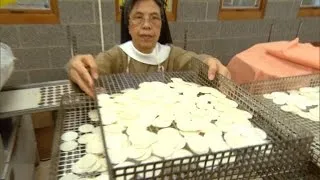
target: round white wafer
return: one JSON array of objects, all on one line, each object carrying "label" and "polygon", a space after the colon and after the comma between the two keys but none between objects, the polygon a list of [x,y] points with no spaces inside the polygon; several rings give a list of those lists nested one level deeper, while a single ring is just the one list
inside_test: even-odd
[{"label": "round white wafer", "polygon": [[199,131],[200,129],[200,127],[197,121],[178,121],[177,123],[177,127],[182,131]]},{"label": "round white wafer", "polygon": [[80,177],[72,173],[68,173],[70,174],[66,174],[59,179],[60,180],[79,180],[80,178]]},{"label": "round white wafer", "polygon": [[95,180],[109,180],[109,175],[105,173],[102,173],[102,174],[96,177]]},{"label": "round white wafer", "polygon": [[105,125],[109,125],[114,123],[117,122],[117,115],[114,111],[106,109],[107,108],[101,108],[100,111],[102,124]]},{"label": "round white wafer", "polygon": [[107,163],[105,158],[100,157],[98,160],[101,165],[106,168],[107,167]]},{"label": "round white wafer", "polygon": [[307,106],[308,106],[306,102],[299,102],[301,103],[297,103],[296,105],[299,109],[303,110],[307,110]]},{"label": "round white wafer", "polygon": [[266,132],[259,128],[254,128],[253,130],[256,136],[257,136],[261,139],[263,140],[267,139],[267,135]]},{"label": "round white wafer", "polygon": [[145,153],[142,157],[135,159],[138,161],[143,161],[147,159],[151,156],[152,152],[152,148],[147,148]]},{"label": "round white wafer", "polygon": [[97,134],[89,133],[87,134],[81,135],[78,140],[78,143],[81,144],[86,144],[91,141],[95,141],[100,139],[99,138]]},{"label": "round white wafer", "polygon": [[77,166],[81,169],[86,169],[84,170],[92,168],[95,163],[96,165],[97,160],[98,162],[98,157],[95,155],[91,154],[87,154],[85,155],[78,160],[76,164],[77,164]]},{"label": "round white wafer", "polygon": [[129,137],[129,139],[134,147],[139,148],[146,148],[148,147],[157,141],[157,135],[154,133],[147,131],[140,131],[142,132],[131,134]]},{"label": "round white wafer", "polygon": [[109,158],[110,158],[112,164],[118,164],[122,163],[126,161],[128,157],[128,154],[126,149],[108,149]]},{"label": "round white wafer", "polygon": [[252,143],[248,142],[248,139],[242,136],[239,133],[235,132],[237,133],[231,132],[227,132],[229,133],[224,134],[224,138],[226,143],[227,143],[227,145],[234,149],[239,148],[246,147],[250,144]]},{"label": "round white wafer", "polygon": [[283,105],[279,108],[282,110],[286,112],[292,112],[292,106],[288,105]]},{"label": "round white wafer", "polygon": [[199,132],[195,132],[197,131],[193,132],[183,131],[179,131],[180,134],[185,138],[187,138],[191,136],[195,136],[199,135]]},{"label": "round white wafer", "polygon": [[213,105],[214,107],[217,111],[224,112],[229,110],[233,107],[231,107],[225,104],[223,104],[219,102],[214,104]]},{"label": "round white wafer", "polygon": [[102,94],[98,94],[97,97],[98,101],[101,101],[102,102],[110,99],[110,95],[105,93],[100,93]]},{"label": "round white wafer", "polygon": [[218,140],[214,141],[213,140],[210,144],[209,142],[209,146],[212,152],[217,152],[230,150],[231,148],[222,140]]},{"label": "round white wafer", "polygon": [[320,116],[320,111],[319,106],[316,107],[309,110],[309,111],[313,116],[318,117]]},{"label": "round white wafer", "polygon": [[175,148],[174,146],[175,150],[177,150],[181,149],[185,147],[187,142],[186,141],[183,137],[181,137],[177,139],[176,142],[177,142]]},{"label": "round white wafer", "polygon": [[146,152],[148,150],[144,149],[139,149],[132,146],[129,146],[127,150],[128,154],[128,158],[134,159],[138,159],[142,157]]},{"label": "round white wafer", "polygon": [[101,165],[99,161],[95,161],[97,162],[89,169],[88,168],[88,173],[97,172],[98,172],[98,170],[102,167],[102,163]]},{"label": "round white wafer", "polygon": [[317,92],[317,88],[309,87],[303,87],[298,90],[303,93],[313,92]]},{"label": "round white wafer", "polygon": [[104,149],[103,142],[100,140],[96,140],[98,141],[89,141],[86,146],[86,151],[87,153],[98,154],[102,154],[104,153]]},{"label": "round white wafer", "polygon": [[130,135],[139,134],[141,132],[147,131],[147,127],[140,125],[135,124],[128,126],[126,130],[126,135],[127,133],[130,137]]},{"label": "round white wafer", "polygon": [[105,136],[105,140],[107,148],[112,149],[114,149],[127,148],[129,144],[129,141],[127,135],[120,133],[115,133],[117,134],[112,134]]},{"label": "round white wafer", "polygon": [[152,153],[155,155],[160,157],[164,157],[164,158],[172,155],[175,150],[170,143],[170,145],[169,145],[163,141],[159,141],[152,145]]},{"label": "round white wafer", "polygon": [[273,92],[270,94],[274,97],[272,98],[281,97],[286,97],[289,95],[287,93],[283,92]]},{"label": "round white wafer", "polygon": [[98,111],[99,110],[93,109],[95,110],[90,110],[88,113],[88,117],[89,117],[91,121],[98,121],[99,120]]},{"label": "round white wafer", "polygon": [[299,111],[301,112],[298,112],[298,115],[303,118],[310,119],[309,113],[303,111]]},{"label": "round white wafer", "polygon": [[238,103],[232,100],[227,98],[222,98],[224,99],[221,99],[218,101],[230,107],[234,108],[238,107]]},{"label": "round white wafer", "polygon": [[165,128],[170,126],[172,124],[173,120],[174,119],[161,118],[161,116],[160,116],[156,118],[152,123],[153,126],[161,128]]},{"label": "round white wafer", "polygon": [[320,121],[320,117],[314,116],[310,113],[308,113],[309,115],[309,119],[313,121]]},{"label": "round white wafer", "polygon": [[274,103],[278,105],[282,105],[286,104],[287,100],[288,99],[281,96],[278,97],[275,97],[273,100]]},{"label": "round white wafer", "polygon": [[150,156],[149,158],[141,162],[141,164],[151,163],[154,162],[161,161],[161,158],[154,156]]},{"label": "round white wafer", "polygon": [[77,133],[73,131],[68,131],[64,133],[63,133],[61,137],[62,140],[65,141],[72,141],[78,138],[78,133]]},{"label": "round white wafer", "polygon": [[184,81],[180,78],[170,78],[170,80],[174,83],[183,83]]},{"label": "round white wafer", "polygon": [[94,128],[94,126],[90,124],[83,124],[85,125],[81,125],[79,128],[79,132],[85,133],[92,132]]},{"label": "round white wafer", "polygon": [[[192,155],[192,153],[187,150],[183,149],[178,149],[180,150],[176,150],[171,156],[164,158],[167,159],[175,159],[187,157],[191,157]],[[181,162],[184,163],[190,162],[189,161],[189,159],[185,159]],[[175,161],[174,164],[180,164],[180,161]]]},{"label": "round white wafer", "polygon": [[95,127],[92,131],[93,134],[101,136],[102,135],[101,131],[100,126],[96,126],[98,127]]},{"label": "round white wafer", "polygon": [[161,129],[157,132],[158,136],[166,136],[164,137],[171,136],[180,136],[179,131],[173,128],[165,128]]},{"label": "round white wafer", "polygon": [[65,151],[66,152],[71,151],[77,148],[78,144],[77,142],[73,141],[69,141],[65,142],[60,145],[60,149],[61,151]]},{"label": "round white wafer", "polygon": [[77,164],[78,163],[74,163],[72,166],[72,169],[71,169],[74,174],[81,174],[86,173],[86,170],[84,169],[79,168]]},{"label": "round white wafer", "polygon": [[219,130],[224,132],[228,132],[233,123],[231,122],[233,121],[229,121],[217,120],[219,121],[215,122],[215,124]]},{"label": "round white wafer", "polygon": [[290,94],[299,94],[299,91],[297,90],[288,90],[287,92]]},{"label": "round white wafer", "polygon": [[263,97],[267,99],[273,99],[273,96],[270,94],[263,94]]},{"label": "round white wafer", "polygon": [[119,168],[131,166],[135,165],[135,163],[128,161],[124,161],[126,162],[123,162],[114,166],[114,168]]},{"label": "round white wafer", "polygon": [[107,168],[103,166],[102,166],[96,171],[99,172],[107,172]]},{"label": "round white wafer", "polygon": [[208,143],[206,142],[205,138],[199,135],[198,136],[194,136],[190,137],[187,139],[187,143],[189,147],[194,153],[199,154],[203,154],[208,153],[209,149]]},{"label": "round white wafer", "polygon": [[225,151],[230,149],[230,148],[224,141],[222,137],[222,133],[216,132],[209,132],[204,135],[204,138],[206,142],[207,142],[212,152]]}]

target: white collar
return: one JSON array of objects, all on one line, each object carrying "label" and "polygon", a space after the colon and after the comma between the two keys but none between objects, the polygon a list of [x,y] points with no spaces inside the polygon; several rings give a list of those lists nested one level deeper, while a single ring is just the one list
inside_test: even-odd
[{"label": "white collar", "polygon": [[127,42],[120,45],[119,46],[127,55],[136,60],[143,63],[153,65],[158,65],[165,61],[169,56],[169,54],[171,50],[170,46],[166,45],[163,45],[159,43],[156,44],[156,46],[150,54],[145,54],[136,49],[133,44],[131,40]]}]

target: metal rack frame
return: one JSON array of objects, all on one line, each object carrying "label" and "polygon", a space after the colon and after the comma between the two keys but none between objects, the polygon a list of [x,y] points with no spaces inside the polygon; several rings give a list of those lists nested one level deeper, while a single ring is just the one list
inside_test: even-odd
[{"label": "metal rack frame", "polygon": [[[191,157],[168,160],[164,160],[157,162],[137,165],[114,169],[111,164],[108,155],[107,149],[105,148],[110,179],[115,179],[119,178],[128,179],[129,176],[134,176],[135,179],[146,179],[146,174],[152,175],[151,179],[247,179],[261,177],[267,177],[274,174],[291,173],[303,170],[310,159],[309,150],[313,138],[312,134],[282,116],[278,116],[269,112],[261,102],[255,99],[247,92],[221,75],[217,75],[214,81],[208,80],[207,75],[208,67],[197,59],[192,59],[188,65],[190,70],[181,72],[149,73],[125,74],[117,74],[101,76],[96,83],[96,89],[97,93],[107,92],[111,94],[118,93],[122,90],[128,88],[136,88],[141,82],[154,81],[169,82],[170,78],[175,77],[181,78],[186,81],[192,82],[206,86],[214,87],[227,96],[238,103],[240,108],[253,114],[252,123],[266,132],[271,142],[264,144],[242,148],[200,155],[195,155]],[[67,130],[72,130],[77,131],[77,127],[89,121],[89,119],[85,113],[92,109],[98,108],[97,103],[86,96],[82,94],[69,94],[62,98],[57,125],[57,131],[55,135],[54,147],[52,157],[52,170],[50,176],[51,179],[56,179],[66,173],[71,172],[71,163],[75,162],[85,153],[84,149],[81,145],[74,151],[66,153],[59,151],[60,135]],[[200,167],[198,163],[204,163],[204,168]],[[160,175],[156,175],[156,171],[161,171]],[[234,163],[230,160],[235,158]],[[222,163],[223,159],[227,162]]]},{"label": "metal rack frame", "polygon": [[302,87],[311,87],[320,86],[320,73],[318,74],[313,74],[298,76],[289,77],[277,79],[254,82],[243,84],[240,86],[245,89],[253,95],[258,100],[262,102],[266,106],[270,113],[274,113],[280,116],[284,116],[285,117],[296,124],[305,128],[312,133],[315,137],[311,147],[312,152],[312,162],[315,163],[320,168],[320,126],[319,122],[315,122],[301,117],[292,113],[283,111],[279,109],[279,105],[274,104],[271,100],[265,99],[262,95],[266,93],[269,93],[277,91],[283,91],[294,90],[298,89]]}]

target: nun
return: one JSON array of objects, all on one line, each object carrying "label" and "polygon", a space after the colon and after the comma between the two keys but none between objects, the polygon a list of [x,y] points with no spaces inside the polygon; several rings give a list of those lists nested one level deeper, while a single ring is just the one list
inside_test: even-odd
[{"label": "nun", "polygon": [[99,74],[124,73],[138,73],[164,71],[183,71],[189,68],[188,63],[195,57],[209,66],[208,77],[210,80],[214,79],[216,72],[230,78],[230,74],[226,67],[217,59],[209,55],[203,54],[197,54],[193,52],[185,50],[172,44],[172,40],[167,19],[165,12],[165,0],[126,0],[122,10],[121,19],[121,43],[104,52],[99,53],[95,58],[91,55],[78,55],[73,57],[68,63],[68,73],[70,80],[79,86],[89,96],[94,97],[93,84],[93,79],[97,79]]}]

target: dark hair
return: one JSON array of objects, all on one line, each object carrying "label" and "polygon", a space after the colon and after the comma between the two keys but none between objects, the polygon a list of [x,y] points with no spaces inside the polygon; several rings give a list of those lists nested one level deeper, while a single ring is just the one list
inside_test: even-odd
[{"label": "dark hair", "polygon": [[[129,23],[129,15],[132,9],[138,0],[125,0],[125,2],[122,8],[121,19],[121,43],[124,43],[131,40],[133,39],[129,33],[129,27],[128,29]],[[165,0],[154,0],[155,3],[159,6],[161,15],[162,23],[160,34],[160,36],[158,42],[162,44],[171,44],[172,42],[172,40],[168,23],[166,15],[165,10],[166,5]]]}]

